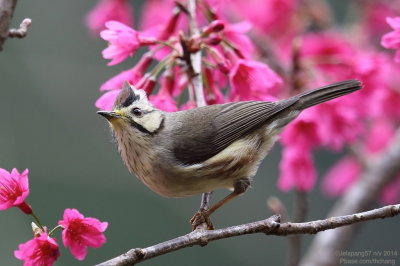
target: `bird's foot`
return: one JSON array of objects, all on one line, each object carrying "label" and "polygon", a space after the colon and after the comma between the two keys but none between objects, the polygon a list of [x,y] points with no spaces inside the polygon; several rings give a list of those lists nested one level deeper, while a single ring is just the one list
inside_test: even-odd
[{"label": "bird's foot", "polygon": [[206,211],[208,210],[198,210],[200,211],[196,212],[194,216],[189,221],[192,226],[192,231],[196,230],[197,229],[204,229],[213,230],[214,228],[214,227],[209,217],[210,214]]}]

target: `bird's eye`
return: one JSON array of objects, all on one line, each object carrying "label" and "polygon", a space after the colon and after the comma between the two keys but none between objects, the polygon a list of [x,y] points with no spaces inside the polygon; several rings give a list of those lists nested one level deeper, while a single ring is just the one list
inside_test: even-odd
[{"label": "bird's eye", "polygon": [[131,113],[137,117],[141,117],[143,114],[142,110],[141,110],[138,108],[133,108],[131,112],[133,112]]}]

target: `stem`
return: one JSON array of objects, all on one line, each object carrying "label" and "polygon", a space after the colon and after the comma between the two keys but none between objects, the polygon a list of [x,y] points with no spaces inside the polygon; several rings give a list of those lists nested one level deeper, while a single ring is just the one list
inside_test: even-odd
[{"label": "stem", "polygon": [[154,67],[150,73],[150,76],[153,77],[157,77],[162,70],[164,68],[170,63],[171,59],[174,55],[174,54],[170,53],[166,58],[161,61]]},{"label": "stem", "polygon": [[[193,87],[195,93],[197,106],[199,107],[207,105],[204,96],[202,80],[200,75],[201,69],[201,63],[202,53],[200,49],[199,51],[190,54],[191,64],[193,71],[191,79],[191,83]],[[189,19],[190,35],[195,36],[199,34],[199,30],[197,26],[196,19],[196,0],[189,0],[188,3]]]},{"label": "stem", "polygon": [[[176,52],[179,53],[179,50],[174,46],[172,42],[168,41],[166,41],[156,40],[157,43],[160,44],[160,48],[156,47],[157,51],[165,47],[169,47],[170,48]],[[156,53],[155,51],[154,54]]]},{"label": "stem", "polygon": [[57,229],[64,229],[64,227],[60,225],[58,225],[52,229],[52,230],[47,234],[51,237]]},{"label": "stem", "polygon": [[45,231],[45,230],[42,224],[34,212],[32,210],[32,213],[30,214],[33,218],[33,219],[35,222],[44,233]]}]

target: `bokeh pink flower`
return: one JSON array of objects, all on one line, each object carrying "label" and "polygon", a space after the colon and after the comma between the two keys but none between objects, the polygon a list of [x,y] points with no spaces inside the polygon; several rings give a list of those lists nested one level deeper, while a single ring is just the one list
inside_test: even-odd
[{"label": "bokeh pink flower", "polygon": [[395,58],[395,62],[400,63],[400,16],[398,17],[388,17],[386,21],[392,28],[394,30],[386,34],[382,37],[381,43],[383,47],[396,50]]},{"label": "bokeh pink flower", "polygon": [[390,183],[385,186],[381,192],[380,199],[381,203],[386,205],[391,204],[398,204],[400,201],[400,175],[397,175]]},{"label": "bokeh pink flower", "polygon": [[362,168],[359,162],[353,157],[348,156],[339,160],[326,174],[323,180],[322,187],[323,191],[326,195],[334,197],[341,196],[349,187],[352,184],[357,180],[362,171]]},{"label": "bokeh pink flower", "polygon": [[118,94],[119,94],[120,90],[110,90],[112,91],[108,91],[102,95],[96,100],[95,105],[98,108],[102,110],[109,111],[113,110],[113,106]]},{"label": "bokeh pink flower", "polygon": [[314,107],[315,108],[314,112],[318,113],[318,133],[321,139],[323,145],[337,151],[342,149],[347,144],[354,142],[359,135],[363,132],[363,125],[356,109],[343,103],[341,100],[333,100]]},{"label": "bokeh pink flower", "polygon": [[316,181],[316,172],[314,164],[310,150],[303,149],[300,145],[298,146],[293,146],[285,147],[283,151],[282,158],[279,165],[280,171],[278,182],[278,187],[283,191],[288,191],[291,189],[295,189],[299,191],[309,191],[313,188]]},{"label": "bokeh pink flower", "polygon": [[101,247],[106,241],[106,237],[104,236],[104,232],[108,226],[108,222],[100,222],[98,219],[89,217],[84,217],[78,210],[74,209],[65,209],[63,216],[63,220],[60,220],[58,224],[64,228],[62,235],[63,244],[68,247],[75,258],[79,260],[83,260],[86,256],[88,247],[97,248]]},{"label": "bokeh pink flower", "polygon": [[232,88],[231,89],[229,97],[231,101],[260,100],[272,101],[279,91],[283,83],[282,79],[270,68],[265,64],[255,61],[254,61],[240,59],[236,61],[229,74],[229,80]]},{"label": "bokeh pink flower", "polygon": [[85,19],[86,24],[89,29],[93,35],[98,35],[99,32],[105,28],[105,23],[112,20],[121,22],[129,26],[133,26],[133,10],[128,0],[100,0],[96,5],[87,15]]},{"label": "bokeh pink flower", "polygon": [[250,59],[253,58],[256,49],[255,48],[253,43],[247,35],[247,33],[249,33],[252,28],[252,24],[247,21],[243,21],[238,23],[232,24],[227,23],[223,32],[224,37],[232,43],[239,50],[240,50],[246,59]]},{"label": "bokeh pink flower", "polygon": [[146,70],[149,66],[153,60],[151,56],[149,55],[144,55],[140,60],[133,68],[123,71],[117,75],[108,80],[100,86],[100,91],[107,90],[112,90],[121,89],[124,82],[127,81],[131,84],[136,84],[143,76]]},{"label": "bokeh pink flower", "polygon": [[318,129],[319,125],[319,120],[318,122],[319,113],[313,108],[311,108],[302,112],[294,121],[287,125],[281,135],[281,141],[284,146],[300,146],[306,150],[311,150],[317,146],[322,144],[321,135],[320,137]]},{"label": "bokeh pink flower", "polygon": [[173,71],[167,71],[169,72],[165,72],[165,73],[161,79],[161,86],[159,92],[155,95],[150,96],[150,102],[156,107],[162,110],[169,112],[174,112],[178,110],[176,103],[172,96],[172,92],[174,88],[175,82],[174,78]]}]

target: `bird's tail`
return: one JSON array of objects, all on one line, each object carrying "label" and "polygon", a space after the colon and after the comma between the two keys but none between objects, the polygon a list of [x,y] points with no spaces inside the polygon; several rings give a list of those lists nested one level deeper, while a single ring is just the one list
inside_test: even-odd
[{"label": "bird's tail", "polygon": [[305,92],[294,97],[299,98],[295,105],[301,110],[330,100],[358,90],[362,88],[362,83],[357,80],[348,80],[346,81],[339,82],[324,86],[314,90]]}]

